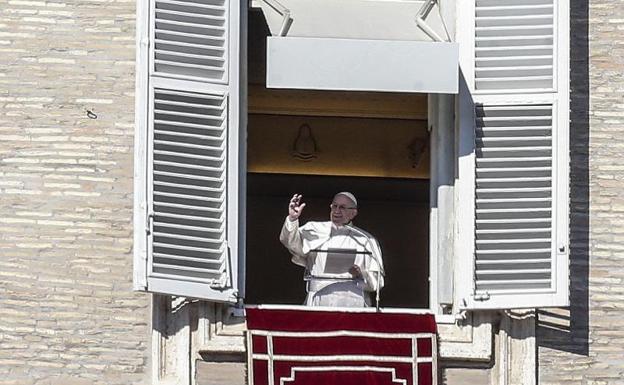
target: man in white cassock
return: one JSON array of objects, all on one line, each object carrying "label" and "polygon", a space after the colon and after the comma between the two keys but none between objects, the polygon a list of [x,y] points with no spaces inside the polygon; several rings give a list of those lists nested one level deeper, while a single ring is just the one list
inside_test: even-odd
[{"label": "man in white cassock", "polygon": [[370,294],[377,292],[384,285],[382,254],[378,243],[372,235],[354,226],[351,222],[357,214],[357,201],[354,195],[348,192],[341,192],[335,195],[330,206],[330,221],[322,222],[308,222],[301,227],[299,223],[299,218],[306,204],[301,201],[302,195],[296,194],[290,200],[288,214],[280,234],[280,240],[292,255],[292,262],[305,268],[305,278],[307,282],[307,295],[305,304],[309,306],[352,307],[366,307],[371,305]]}]

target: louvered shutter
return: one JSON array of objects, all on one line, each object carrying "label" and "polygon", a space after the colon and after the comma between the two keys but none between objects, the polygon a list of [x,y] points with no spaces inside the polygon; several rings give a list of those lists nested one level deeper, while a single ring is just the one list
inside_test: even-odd
[{"label": "louvered shutter", "polygon": [[475,10],[475,90],[510,90],[553,89],[554,52],[554,0],[477,0]]},{"label": "louvered shutter", "polygon": [[[145,169],[143,207],[138,209],[143,215],[135,215],[135,227],[142,224],[145,245],[135,246],[135,288],[161,293],[222,301],[235,302],[239,294],[238,268],[243,249],[238,234],[239,216],[243,204],[239,200],[239,144],[241,108],[241,91],[239,83],[240,59],[240,3],[218,0],[151,0],[149,12],[136,12],[149,20],[137,31],[141,41],[137,71],[139,96],[148,107],[139,106],[144,114],[137,113],[137,138],[139,155],[145,162],[134,162]],[[149,71],[146,76],[139,71]],[[140,199],[134,201],[140,206]]]},{"label": "louvered shutter", "polygon": [[203,81],[210,80],[219,82],[227,80],[227,72],[226,63],[228,43],[227,22],[229,13],[227,7],[229,3],[225,0],[155,0],[153,12],[153,63],[155,75],[172,76]]},{"label": "louvered shutter", "polygon": [[569,168],[568,141],[568,5],[567,1],[548,0],[476,0],[473,6],[464,9],[474,23],[463,31],[470,31],[470,38],[464,37],[464,44],[462,68],[467,73],[464,93],[460,92],[460,132],[459,179],[465,205],[459,216],[460,258],[460,307],[471,309],[564,306],[568,304],[569,260],[568,253],[568,172]]}]

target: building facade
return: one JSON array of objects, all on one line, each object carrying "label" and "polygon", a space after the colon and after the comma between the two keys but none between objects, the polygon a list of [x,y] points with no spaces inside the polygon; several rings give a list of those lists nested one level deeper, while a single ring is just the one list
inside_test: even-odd
[{"label": "building facade", "polygon": [[[0,189],[2,196],[2,265],[0,337],[0,384],[41,384],[224,383],[222,378],[244,382],[243,320],[225,306],[211,302],[132,292],[134,233],[132,217],[135,210],[135,99],[135,42],[137,4],[129,1],[71,3],[7,0],[1,8],[0,49],[3,53],[0,127],[3,146]],[[619,74],[624,67],[619,59],[622,6],[616,2],[603,0],[570,3],[570,308],[562,309],[469,311],[461,322],[441,322],[440,383],[456,384],[471,378],[476,383],[506,384],[527,383],[619,384],[622,373],[619,315],[622,304],[619,269],[621,192],[621,167],[617,165],[622,86]]]}]

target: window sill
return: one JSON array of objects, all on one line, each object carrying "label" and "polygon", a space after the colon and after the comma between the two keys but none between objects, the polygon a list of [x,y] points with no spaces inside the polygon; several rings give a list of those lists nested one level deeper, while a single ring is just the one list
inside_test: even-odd
[{"label": "window sill", "polygon": [[[436,315],[440,343],[439,352],[440,359],[449,360],[489,361],[492,357],[492,312],[478,312],[469,314],[465,321],[461,324],[457,323],[454,315]],[[244,316],[239,311],[227,313],[231,315],[222,320],[219,333],[199,349],[200,353],[215,354],[240,354],[245,352],[244,336],[246,328]],[[300,305],[258,305],[251,307],[266,309],[294,309],[308,311],[336,311],[336,308],[320,307],[312,308]],[[415,309],[381,308],[380,312],[389,313],[432,314],[431,309]],[[338,311],[351,312],[376,312],[376,308],[367,308],[363,309],[341,309]]]}]

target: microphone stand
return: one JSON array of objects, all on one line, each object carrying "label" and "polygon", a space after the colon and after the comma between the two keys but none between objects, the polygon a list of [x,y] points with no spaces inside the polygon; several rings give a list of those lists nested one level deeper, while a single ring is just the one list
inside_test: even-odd
[{"label": "microphone stand", "polygon": [[379,312],[380,310],[380,271],[376,271],[377,275],[376,294],[376,312]]}]

